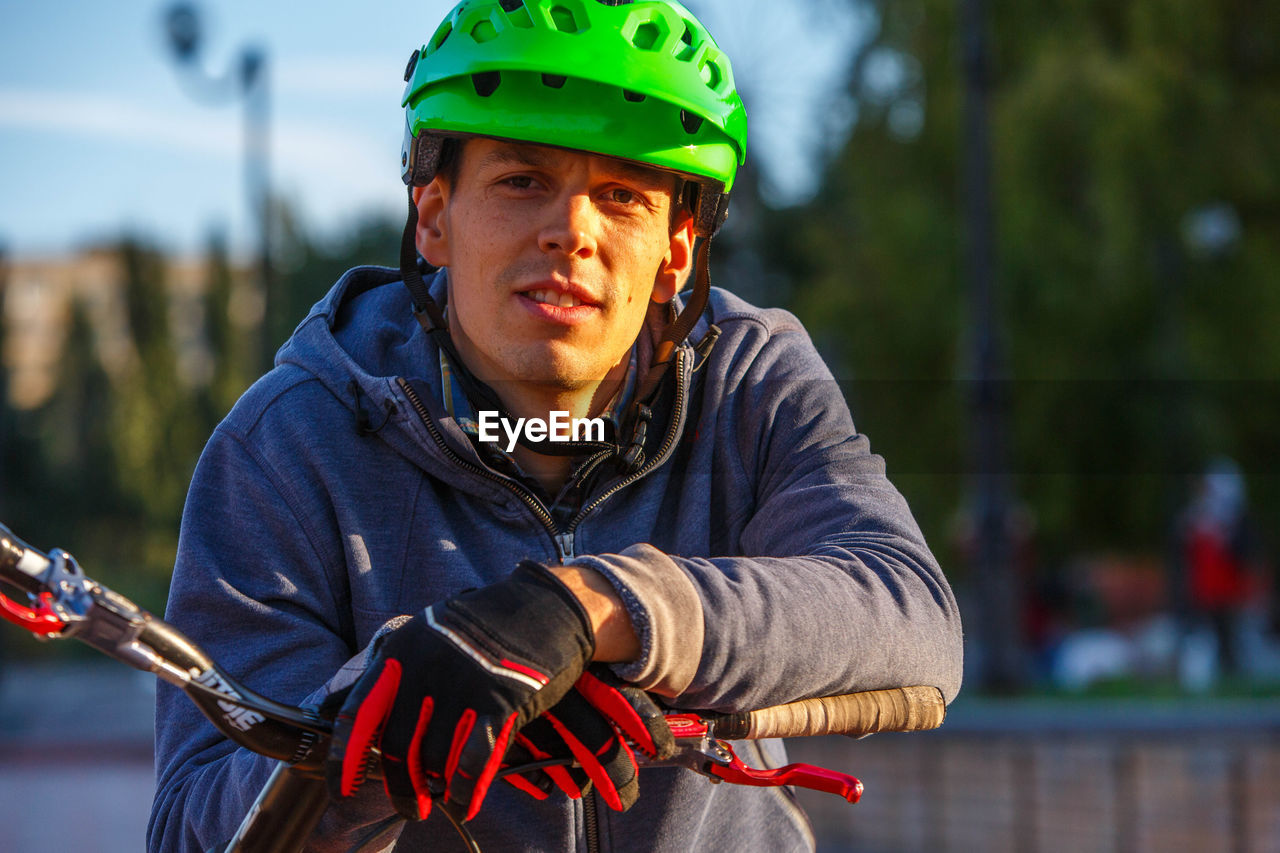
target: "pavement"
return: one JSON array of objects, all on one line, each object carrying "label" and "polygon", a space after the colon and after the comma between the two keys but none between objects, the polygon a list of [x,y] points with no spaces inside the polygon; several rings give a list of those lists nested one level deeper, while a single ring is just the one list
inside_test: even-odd
[{"label": "pavement", "polygon": [[152,729],[155,677],[105,660],[71,664],[35,665],[6,662],[0,672],[0,828],[0,848],[9,853],[43,853],[50,849],[85,851],[89,853],[137,853],[145,848],[145,832],[154,786],[152,759]]}]

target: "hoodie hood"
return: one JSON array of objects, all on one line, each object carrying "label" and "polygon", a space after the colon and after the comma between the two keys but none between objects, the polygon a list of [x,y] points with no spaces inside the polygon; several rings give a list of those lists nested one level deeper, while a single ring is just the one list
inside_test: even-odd
[{"label": "hoodie hood", "polygon": [[[350,269],[312,309],[276,355],[276,365],[294,365],[315,376],[338,398],[346,400],[353,413],[356,406],[350,383],[355,382],[362,394],[380,402],[388,393],[387,384],[398,378],[431,379],[437,350],[416,321],[407,289],[399,285],[400,273],[392,268],[367,266]],[[445,291],[443,274],[433,280],[433,293]]]}]

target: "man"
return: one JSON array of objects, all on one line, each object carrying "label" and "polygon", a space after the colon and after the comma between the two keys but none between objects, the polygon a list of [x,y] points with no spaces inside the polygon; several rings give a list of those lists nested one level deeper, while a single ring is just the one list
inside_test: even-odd
[{"label": "man", "polygon": [[[620,688],[592,660],[676,707],[745,710],[807,697],[902,685],[936,685],[949,701],[958,691],[961,647],[955,600],[903,502],[854,428],[838,390],[797,320],[782,311],[757,309],[707,284],[706,245],[723,216],[745,143],[745,118],[727,59],[692,15],[673,1],[468,0],[453,11],[406,69],[407,138],[402,167],[412,195],[400,270],[352,269],[318,305],[209,441],[190,489],[167,616],[254,688],[283,700],[321,702],[340,713],[328,773],[335,799],[316,837],[315,850],[344,850],[395,810],[405,816],[396,850],[451,849],[457,842],[441,812],[465,817],[482,850],[802,850],[814,844],[806,822],[787,790],[718,785],[678,768],[635,771],[613,734]],[[157,710],[158,787],[148,841],[153,850],[202,850],[231,834],[271,765],[226,743],[174,690],[162,689]],[[503,762],[546,755],[577,758],[585,770],[498,778]],[[778,742],[744,745],[748,763],[771,765],[784,759]],[[643,750],[662,752],[661,724],[629,732]],[[362,784],[369,753],[377,745],[386,782]],[[692,294],[676,296],[696,268]]]}]

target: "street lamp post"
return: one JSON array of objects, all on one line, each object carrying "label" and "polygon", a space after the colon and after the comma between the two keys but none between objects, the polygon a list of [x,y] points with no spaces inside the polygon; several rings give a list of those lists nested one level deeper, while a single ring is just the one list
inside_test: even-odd
[{"label": "street lamp post", "polygon": [[235,63],[220,75],[211,75],[200,60],[203,37],[199,12],[193,3],[176,3],[164,15],[169,48],[193,97],[209,103],[223,103],[238,98],[243,106],[243,137],[244,183],[250,219],[256,228],[258,241],[256,263],[259,295],[262,307],[259,342],[259,359],[264,370],[271,368],[275,346],[275,315],[278,311],[271,260],[271,202],[269,164],[270,130],[270,106],[266,51],[253,44],[242,46]]},{"label": "street lamp post", "polygon": [[963,191],[965,200],[966,276],[968,280],[972,342],[971,381],[973,480],[971,484],[976,541],[975,553],[976,585],[980,598],[978,633],[983,650],[980,680],[986,689],[1011,690],[1022,684],[1023,672],[1019,579],[1014,571],[1009,519],[1012,497],[1007,465],[1005,367],[995,299],[996,282],[990,144],[988,121],[990,84],[983,0],[959,0],[961,56],[965,94],[963,118]]}]

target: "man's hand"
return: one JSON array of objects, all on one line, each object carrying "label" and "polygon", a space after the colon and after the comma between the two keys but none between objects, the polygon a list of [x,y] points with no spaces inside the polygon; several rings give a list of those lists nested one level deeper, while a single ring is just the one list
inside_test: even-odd
[{"label": "man's hand", "polygon": [[536,798],[545,799],[553,785],[572,799],[580,798],[592,782],[608,807],[622,811],[629,809],[638,796],[638,766],[628,739],[651,759],[666,759],[674,752],[674,738],[661,709],[645,691],[619,680],[605,667],[596,666],[583,673],[575,686],[559,703],[518,732],[506,763],[513,766],[544,760],[574,760],[578,766],[549,766],[542,770],[504,776],[507,781]]},{"label": "man's hand", "polygon": [[557,703],[570,690],[594,654],[594,638],[589,617],[576,596],[542,566],[526,561],[504,580],[432,606],[376,641],[368,668],[352,688],[338,716],[326,770],[334,797],[352,796],[363,781],[371,747],[379,747],[386,790],[397,810],[408,819],[425,819],[435,798],[443,797],[457,805],[468,820],[476,815],[516,732]]}]

